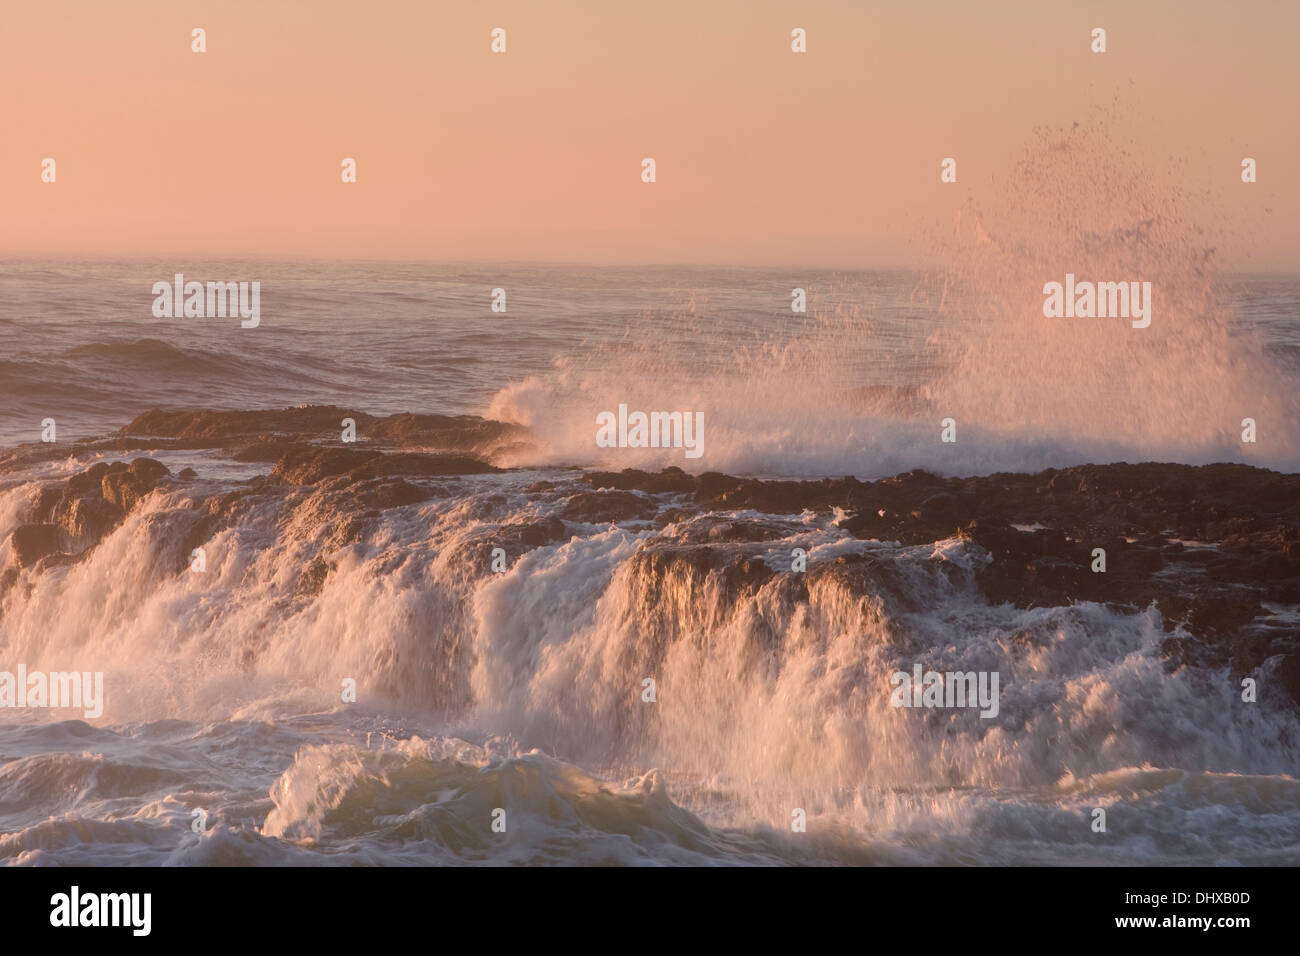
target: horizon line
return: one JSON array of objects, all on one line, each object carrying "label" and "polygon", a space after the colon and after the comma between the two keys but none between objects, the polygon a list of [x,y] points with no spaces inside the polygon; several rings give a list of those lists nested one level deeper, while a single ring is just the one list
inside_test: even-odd
[{"label": "horizon line", "polygon": [[[91,261],[96,262],[128,262],[163,259],[186,259],[197,262],[243,261],[273,264],[302,263],[410,266],[442,266],[490,268],[687,269],[703,270],[716,269],[763,271],[790,270],[814,270],[818,271],[927,273],[942,272],[942,264],[932,265],[820,263],[779,263],[695,262],[640,260],[597,261],[576,259],[540,259],[506,258],[495,260],[475,258],[330,256],[291,254],[247,254],[207,253],[190,255],[137,252],[126,253],[76,252],[55,254],[0,251],[0,261],[59,262]],[[1267,267],[1239,267],[1219,269],[1222,276],[1300,277],[1300,267],[1285,268]]]}]

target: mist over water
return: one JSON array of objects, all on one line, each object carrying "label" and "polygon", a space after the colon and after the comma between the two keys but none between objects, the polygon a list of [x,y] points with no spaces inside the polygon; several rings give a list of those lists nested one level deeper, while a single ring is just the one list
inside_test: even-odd
[{"label": "mist over water", "polygon": [[[703,409],[709,448],[704,462],[671,461],[687,469],[790,475],[851,474],[882,475],[918,466],[951,475],[1037,469],[1089,462],[1152,460],[1196,463],[1238,461],[1293,470],[1300,458],[1294,423],[1300,408],[1295,381],[1295,329],[1258,321],[1235,305],[1232,279],[1219,274],[1206,232],[1182,212],[1191,198],[1141,166],[1098,125],[1067,131],[1040,131],[1010,176],[987,200],[968,202],[954,217],[951,233],[934,237],[946,269],[933,274],[837,277],[815,289],[809,315],[775,315],[761,333],[740,334],[691,309],[677,327],[649,320],[630,327],[624,340],[576,357],[562,356],[550,373],[513,384],[495,397],[488,415],[526,423],[547,439],[546,462],[590,461],[593,412],[627,403],[630,409]],[[1091,282],[1151,282],[1154,316],[1149,328],[1135,329],[1127,318],[1045,318],[1044,283],[1064,281],[1067,273]],[[941,419],[956,420],[960,436],[955,447],[938,443]],[[1242,418],[1254,418],[1262,434],[1253,446],[1241,442]],[[846,282],[856,295],[817,300],[816,293]],[[672,456],[649,449],[640,455],[647,468]],[[619,449],[619,462],[637,454]]]},{"label": "mist over water", "polygon": [[[970,206],[957,217],[950,248],[953,323],[945,351],[953,360],[932,394],[953,416],[968,416],[995,435],[1018,435],[1061,446],[1080,460],[1173,460],[1194,463],[1230,460],[1293,468],[1300,450],[1292,423],[1300,410],[1294,381],[1268,352],[1264,329],[1233,311],[1210,237],[1182,211],[1191,199],[1168,180],[1140,167],[1102,127],[1077,127],[1068,131],[1041,131],[991,205]],[[1068,272],[1081,282],[1151,282],[1153,314],[1149,328],[1135,328],[1124,318],[1044,318],[1044,282],[1063,282]],[[1241,443],[1242,418],[1251,417],[1269,434],[1253,446]]]}]

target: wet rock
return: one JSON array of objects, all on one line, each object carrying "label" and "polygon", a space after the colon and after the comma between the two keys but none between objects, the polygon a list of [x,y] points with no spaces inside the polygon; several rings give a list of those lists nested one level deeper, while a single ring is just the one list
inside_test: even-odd
[{"label": "wet rock", "polygon": [[1045,556],[1063,557],[1069,550],[1067,539],[1063,533],[1054,529],[1043,529],[1031,531],[1022,531],[1000,522],[978,519],[969,524],[963,533],[991,553],[995,561],[1007,560],[1026,562]]},{"label": "wet rock", "polygon": [[[101,487],[102,479],[110,470],[110,464],[103,462],[98,462],[85,471],[72,476],[67,480],[64,490],[64,497],[71,497],[97,491]],[[119,472],[127,467],[124,463],[117,462]]]},{"label": "wet rock", "polygon": [[454,454],[404,453],[381,454],[364,462],[350,470],[349,474],[360,478],[384,476],[433,477],[494,473],[501,470],[470,456]]},{"label": "wet rock", "polygon": [[696,479],[688,475],[679,468],[671,467],[657,474],[627,468],[621,472],[594,472],[585,474],[582,479],[596,489],[638,490],[653,494],[695,492],[697,485]]},{"label": "wet rock", "polygon": [[371,509],[385,509],[405,506],[428,500],[435,496],[431,490],[411,483],[401,478],[395,479],[377,479],[359,484],[352,489],[355,505]]},{"label": "wet rock", "polygon": [[475,451],[498,445],[507,441],[523,441],[529,437],[529,431],[521,426],[468,415],[452,416],[402,413],[375,420],[368,425],[366,435],[370,439],[398,444],[421,444],[447,450]]},{"label": "wet rock", "polygon": [[860,539],[869,540],[897,540],[902,523],[899,515],[886,513],[882,515],[873,509],[848,516],[837,523],[837,527]]},{"label": "wet rock", "polygon": [[704,535],[704,540],[716,543],[741,542],[753,542],[779,540],[786,537],[786,529],[773,527],[763,522],[751,521],[719,521],[705,523],[707,530]]},{"label": "wet rock", "polygon": [[[921,545],[949,537],[957,530],[990,553],[992,563],[976,571],[976,580],[988,600],[1030,607],[1089,600],[1135,611],[1164,598],[1164,610],[1214,643],[1213,651],[1247,662],[1272,649],[1270,639],[1251,629],[1260,601],[1300,603],[1300,475],[1284,475],[1243,465],[1192,466],[1144,463],[1081,466],[1032,474],[1005,474],[951,480],[917,471],[869,483],[850,478],[797,482],[765,482],[713,473],[693,477],[675,468],[656,474],[632,470],[586,475],[589,484],[627,491],[692,494],[698,506],[785,514],[840,508],[849,513],[837,525],[856,537]],[[699,517],[697,512],[666,509],[655,518],[658,524]],[[1106,550],[1106,571],[1093,573],[1093,550]],[[1191,547],[1170,539],[1208,541],[1215,549]],[[717,543],[745,538],[723,529]],[[1011,526],[1045,525],[1042,530],[1020,531]],[[1207,581],[1217,589],[1207,596]]]},{"label": "wet rock", "polygon": [[1279,664],[1275,673],[1282,688],[1290,697],[1293,702],[1300,706],[1300,647],[1285,654]]},{"label": "wet rock", "polygon": [[294,446],[282,454],[272,470],[272,477],[292,485],[309,485],[331,476],[347,474],[356,467],[382,455],[378,450],[364,450],[348,447],[304,446]]},{"label": "wet rock", "polygon": [[529,523],[514,523],[504,525],[500,528],[502,536],[517,541],[523,545],[532,548],[540,547],[555,542],[566,540],[568,536],[563,521],[555,517],[550,517],[543,520]]},{"label": "wet rock", "polygon": [[596,524],[653,518],[658,510],[657,504],[651,499],[626,491],[608,490],[595,492],[581,492],[569,498],[562,513],[565,520]]},{"label": "wet rock", "polygon": [[130,462],[99,462],[84,471],[70,477],[61,485],[48,485],[41,490],[35,508],[41,523],[56,525],[83,546],[94,545],[112,530],[138,501],[155,488],[158,482],[168,474],[168,469],[154,459],[140,458]]},{"label": "wet rock", "polygon": [[414,477],[437,477],[496,472],[500,469],[465,455],[412,453],[385,454],[375,449],[298,445],[290,448],[282,454],[272,471],[272,477],[289,484],[300,485],[314,484],[326,478],[343,475],[356,479],[405,476]]},{"label": "wet rock", "polygon": [[255,463],[262,462],[276,462],[284,455],[287,443],[281,439],[277,439],[272,436],[266,436],[256,441],[238,448],[230,455],[234,461]]},{"label": "wet rock", "polygon": [[304,570],[299,580],[298,591],[300,595],[314,597],[320,594],[328,577],[334,566],[318,556],[311,561]]},{"label": "wet rock", "polygon": [[101,493],[104,500],[119,509],[124,513],[129,511],[155,488],[160,478],[168,474],[168,469],[160,463],[152,459],[143,458],[134,460],[128,467],[120,469],[111,468],[101,478]]},{"label": "wet rock", "polygon": [[1264,611],[1254,593],[1244,590],[1216,589],[1211,593],[1181,594],[1163,594],[1155,602],[1169,628],[1181,623],[1191,632],[1202,639],[1235,635]]},{"label": "wet rock", "polygon": [[1057,558],[1038,558],[1027,565],[1021,578],[1022,596],[1019,603],[1029,602],[1024,606],[1054,606],[1080,600],[1103,601],[1114,592],[1107,588],[1104,575],[1092,572],[1088,564]]},{"label": "wet rock", "polygon": [[142,480],[155,482],[170,474],[169,469],[158,460],[147,458],[136,458],[131,461],[129,468],[131,474]]},{"label": "wet rock", "polygon": [[735,592],[746,591],[751,593],[760,589],[775,576],[775,572],[762,560],[738,557],[722,569],[721,576],[728,588]]},{"label": "wet rock", "polygon": [[99,497],[85,496],[62,500],[56,510],[56,522],[70,535],[86,543],[95,544],[114,529],[124,516],[123,509]]},{"label": "wet rock", "polygon": [[[275,461],[286,443],[337,438],[344,418],[352,418],[364,439],[391,445],[414,445],[448,451],[477,452],[527,444],[531,434],[523,426],[466,415],[458,416],[399,414],[383,418],[339,406],[303,406],[283,409],[242,411],[153,409],[141,415],[118,432],[118,445],[134,440],[140,448],[139,435],[170,440],[170,447],[226,447],[242,444],[236,460],[251,461]],[[278,453],[272,454],[272,446],[281,445]]]},{"label": "wet rock", "polygon": [[[749,499],[742,491],[748,484],[751,489],[762,487],[765,483],[744,480],[716,472],[705,472],[695,479],[694,491],[697,499],[705,503],[733,508],[747,507]],[[773,499],[777,497],[777,492],[774,487],[767,496]]]},{"label": "wet rock", "polygon": [[56,506],[63,496],[64,492],[64,486],[57,484],[49,484],[42,487],[39,492],[32,508],[32,520],[38,523],[47,521],[51,516]]},{"label": "wet rock", "polygon": [[35,573],[39,575],[52,568],[63,567],[74,565],[85,559],[92,552],[84,551],[75,554],[60,551],[49,555],[39,560],[35,567]]},{"label": "wet rock", "polygon": [[12,532],[10,542],[16,563],[19,568],[26,568],[34,565],[41,559],[61,550],[61,530],[57,525],[47,524],[33,524],[19,527]]},{"label": "wet rock", "polygon": [[[646,599],[653,601],[653,595],[672,590],[679,594],[692,594],[692,615],[732,614],[739,605],[744,595],[752,594],[773,580],[775,573],[765,562],[742,554],[727,552],[708,546],[674,546],[650,547],[637,552],[632,559],[639,567],[638,572],[651,584]],[[707,594],[711,599],[709,606],[700,603]],[[708,588],[711,582],[717,587]]]},{"label": "wet rock", "polygon": [[207,409],[173,411],[154,409],[140,415],[118,433],[124,436],[149,436],[182,439],[213,440],[213,448],[224,440],[262,435],[267,433],[317,436],[338,435],[342,418],[352,417],[361,430],[374,420],[363,413],[336,406],[304,406],[275,410],[226,411]]},{"label": "wet rock", "polygon": [[847,554],[838,556],[833,562],[810,563],[808,572],[805,576],[810,584],[831,581],[854,596],[863,598],[898,613],[912,613],[920,610],[920,605],[913,595],[911,586],[897,562],[872,554]]},{"label": "wet rock", "polygon": [[956,522],[959,512],[957,497],[952,494],[944,492],[929,496],[922,501],[912,510],[911,514],[918,519],[926,523],[943,522]]},{"label": "wet rock", "polygon": [[374,528],[376,523],[377,514],[366,514],[364,515],[350,515],[339,521],[330,533],[325,542],[325,550],[331,551],[364,541]]},{"label": "wet rock", "polygon": [[215,515],[207,513],[193,513],[192,524],[186,529],[179,548],[180,556],[180,566],[179,570],[184,571],[189,569],[193,553],[197,549],[203,546],[220,524],[220,519]]}]

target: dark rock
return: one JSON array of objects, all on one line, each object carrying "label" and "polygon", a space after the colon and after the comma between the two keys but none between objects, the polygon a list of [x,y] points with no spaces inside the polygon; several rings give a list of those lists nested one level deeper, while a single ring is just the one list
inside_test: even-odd
[{"label": "dark rock", "polygon": [[38,494],[32,510],[33,519],[37,522],[45,522],[50,518],[56,506],[64,494],[64,487],[57,484],[49,484],[42,487]]},{"label": "dark rock", "polygon": [[241,447],[232,452],[231,459],[240,462],[277,462],[286,451],[286,442],[272,437],[268,437]]},{"label": "dark rock", "polygon": [[1285,654],[1277,667],[1276,676],[1293,703],[1300,705],[1300,647]]},{"label": "dark rock", "polygon": [[398,453],[381,455],[363,462],[348,473],[356,477],[402,476],[417,477],[436,477],[475,474],[494,473],[501,470],[475,458],[457,454]]},{"label": "dark rock", "polygon": [[1163,594],[1156,601],[1157,608],[1165,619],[1167,628],[1182,622],[1194,635],[1202,638],[1235,635],[1264,611],[1254,593],[1242,590],[1215,589],[1212,593],[1182,594]]},{"label": "dark rock", "polygon": [[154,488],[154,483],[128,471],[118,471],[107,474],[103,477],[101,487],[103,499],[123,512],[129,512],[137,502],[147,495]]},{"label": "dark rock", "polygon": [[898,515],[881,515],[874,511],[865,511],[846,517],[838,522],[837,526],[858,538],[869,540],[896,540],[902,523]]},{"label": "dark rock", "polygon": [[100,497],[86,496],[62,500],[56,510],[56,522],[70,535],[84,542],[95,544],[116,527],[124,515],[122,509]]},{"label": "dark rock", "polygon": [[435,496],[431,490],[413,484],[401,478],[391,479],[384,478],[368,481],[353,487],[352,492],[356,506],[380,510],[413,504],[428,500]]},{"label": "dark rock", "polygon": [[750,521],[720,521],[706,523],[707,530],[703,539],[714,543],[737,542],[752,542],[778,540],[786,536],[785,530],[772,527],[762,522]]},{"label": "dark rock", "polygon": [[675,468],[669,468],[658,474],[653,474],[628,468],[621,472],[596,472],[585,474],[582,479],[596,489],[638,490],[653,494],[694,492],[697,486],[696,479]]},{"label": "dark rock", "polygon": [[346,474],[358,466],[381,456],[379,450],[365,450],[348,447],[329,447],[298,445],[283,453],[272,470],[272,476],[289,484],[298,485],[313,484],[327,477]]},{"label": "dark rock", "polygon": [[340,521],[333,529],[325,542],[325,549],[331,551],[363,541],[373,529],[376,523],[374,515],[350,515]]},{"label": "dark rock", "polygon": [[19,527],[11,534],[10,541],[18,568],[30,567],[42,558],[61,550],[61,531],[58,526],[49,524],[33,524]]},{"label": "dark rock", "polygon": [[180,571],[188,570],[194,550],[203,546],[220,523],[219,517],[212,514],[200,514],[195,515],[193,523],[188,529],[181,541],[180,550],[181,559],[180,564]]},{"label": "dark rock", "polygon": [[148,458],[136,458],[130,464],[129,469],[132,474],[141,480],[155,482],[170,474],[169,469],[159,461]]},{"label": "dark rock", "polygon": [[959,510],[956,496],[945,492],[928,496],[911,511],[912,515],[922,521],[928,523],[947,521],[956,521]]},{"label": "dark rock", "polygon": [[398,476],[435,477],[496,472],[500,469],[465,455],[412,453],[385,454],[375,449],[298,445],[290,448],[281,455],[272,472],[273,477],[288,484],[309,485],[330,477],[345,475],[355,479]]},{"label": "dark rock", "polygon": [[46,556],[39,560],[35,567],[35,573],[41,574],[52,568],[70,566],[82,561],[90,552],[86,551],[74,554],[59,551]]},{"label": "dark rock", "polygon": [[304,570],[299,581],[298,592],[302,595],[314,597],[322,591],[329,574],[335,567],[318,556],[312,560]]},{"label": "dark rock", "polygon": [[108,463],[100,462],[85,471],[70,477],[65,486],[64,496],[69,497],[96,491],[100,488],[103,476],[109,472],[110,468]]},{"label": "dark rock", "polygon": [[457,416],[401,414],[380,418],[339,406],[303,406],[272,410],[223,411],[206,409],[173,411],[154,409],[139,416],[119,432],[119,446],[140,435],[173,440],[169,447],[226,447],[243,442],[240,461],[273,461],[279,456],[257,457],[269,454],[267,446],[286,442],[319,440],[339,436],[343,418],[352,418],[360,435],[369,441],[455,451],[478,452],[528,443],[531,434],[523,426],[466,415]]},{"label": "dark rock", "polygon": [[205,409],[182,411],[151,410],[142,414],[121,430],[120,435],[213,440],[212,448],[224,440],[270,433],[313,436],[338,435],[342,418],[352,417],[361,430],[373,421],[369,415],[335,406],[304,406],[277,410],[224,411]]},{"label": "dark rock", "polygon": [[578,493],[569,498],[562,513],[565,520],[589,523],[600,523],[647,519],[654,516],[658,510],[658,505],[651,499],[627,491],[607,490],[603,491]]},{"label": "dark rock", "polygon": [[500,529],[502,534],[515,540],[526,546],[535,548],[554,542],[566,539],[567,533],[563,522],[554,516],[540,521],[529,523],[504,524]]}]

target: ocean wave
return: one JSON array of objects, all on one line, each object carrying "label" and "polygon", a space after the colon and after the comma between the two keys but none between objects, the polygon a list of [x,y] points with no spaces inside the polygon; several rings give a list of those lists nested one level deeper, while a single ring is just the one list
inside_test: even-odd
[{"label": "ocean wave", "polygon": [[[251,480],[185,475],[143,460],[11,477],[0,495],[0,644],[5,659],[35,669],[104,671],[107,701],[102,719],[7,727],[0,797],[10,862],[93,859],[100,840],[128,839],[144,859],[172,862],[294,862],[306,855],[358,862],[1050,862],[1067,850],[1080,862],[1293,859],[1300,715],[1294,635],[1294,543],[1284,530],[1295,478],[1236,466],[1111,466],[957,481],[915,472],[884,481],[776,482],[682,472],[505,471],[426,453],[288,445]],[[940,672],[998,673],[1001,683],[996,720],[970,708],[901,710],[891,700],[892,676],[920,666]],[[264,423],[215,412],[145,420],[227,450]],[[1101,806],[1120,818],[1108,849],[1087,843],[1087,812]],[[184,836],[192,807],[216,807],[213,831]],[[1088,572],[1089,535],[1111,551],[1108,575]],[[499,841],[487,823],[498,806],[520,827]],[[803,810],[817,839],[799,842],[788,821]],[[221,783],[223,754],[235,754],[247,773]],[[356,680],[358,704],[340,707],[343,680]],[[1259,684],[1258,703],[1242,702],[1242,676]],[[337,410],[289,410],[288,423]],[[194,547],[207,555],[203,573],[189,570]],[[796,547],[808,555],[806,572],[791,568]],[[1221,592],[1205,591],[1207,567]]]}]

